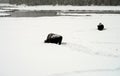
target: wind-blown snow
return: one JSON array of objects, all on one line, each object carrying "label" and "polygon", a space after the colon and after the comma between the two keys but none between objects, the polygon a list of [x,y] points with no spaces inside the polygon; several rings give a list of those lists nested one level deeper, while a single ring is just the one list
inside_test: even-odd
[{"label": "wind-blown snow", "polygon": [[[20,18],[0,18],[0,76],[120,76],[120,34],[119,36],[120,28],[120,24],[119,19],[120,21],[120,15],[118,14],[114,15],[114,14],[105,15],[101,14],[95,14],[97,15],[87,16],[88,17],[80,16],[66,16],[52,17],[24,18],[26,17]],[[63,41],[62,45],[50,44],[45,44],[44,41],[46,38],[48,33],[52,33],[51,32],[59,34],[63,36]],[[97,23],[98,25],[100,21],[101,22],[105,25],[106,30],[100,31],[97,30]]]}]

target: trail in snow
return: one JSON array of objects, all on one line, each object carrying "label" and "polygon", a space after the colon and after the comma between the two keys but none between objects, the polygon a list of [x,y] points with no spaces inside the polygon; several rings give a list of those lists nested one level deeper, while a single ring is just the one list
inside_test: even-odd
[{"label": "trail in snow", "polygon": [[[96,55],[104,56],[111,57],[120,57],[119,52],[118,54],[108,53],[101,51],[97,50],[96,51],[94,47],[90,45],[89,47],[85,46],[81,44],[73,43],[71,43],[67,42],[69,43],[64,42],[61,44],[66,46],[64,47],[67,47],[71,49],[79,52],[83,52],[87,54]],[[115,51],[118,52],[120,51]],[[103,50],[104,50],[104,49],[103,48]]]},{"label": "trail in snow", "polygon": [[105,72],[111,72],[120,71],[120,68],[115,68],[113,69],[97,69],[85,70],[76,71],[70,72],[64,72],[64,73],[49,75],[52,76],[70,76],[74,75],[77,76],[74,74],[78,74],[89,73],[100,72],[98,73]]}]

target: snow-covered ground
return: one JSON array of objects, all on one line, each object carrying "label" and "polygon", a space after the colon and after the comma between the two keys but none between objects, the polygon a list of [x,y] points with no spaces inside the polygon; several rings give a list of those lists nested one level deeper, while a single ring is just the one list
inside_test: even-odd
[{"label": "snow-covered ground", "polygon": [[[120,34],[119,36],[120,28],[120,22],[117,20],[120,20],[120,16],[118,15],[102,15],[104,16],[96,15],[98,16],[82,17],[63,17],[65,16],[59,17],[49,17],[27,18],[0,18],[0,75],[3,76],[102,76],[119,76],[120,74]],[[46,38],[47,34],[52,32],[63,35],[63,43],[62,45],[50,44],[44,44],[43,42]],[[100,22],[101,22],[105,25],[106,29],[107,30],[101,31],[96,30],[96,25]]]},{"label": "snow-covered ground", "polygon": [[13,7],[13,5],[7,4],[1,4],[0,2],[0,17],[3,17],[10,16],[10,14],[8,12],[12,11],[9,9],[5,9],[3,8],[8,8]]},{"label": "snow-covered ground", "polygon": [[4,10],[0,9],[0,12],[8,12],[10,10]]},{"label": "snow-covered ground", "polygon": [[[23,5],[19,5],[19,6],[11,8],[8,9],[13,9],[26,10],[111,10],[118,11],[119,10],[120,12],[120,6],[48,6],[50,5],[46,6],[29,6]],[[109,7],[110,7],[110,8],[109,9]],[[6,9],[7,9],[7,8],[6,7]]]},{"label": "snow-covered ground", "polygon": [[[30,17],[31,18],[23,17],[19,18],[5,17],[0,18],[0,76],[120,76],[120,33],[119,35],[120,29],[120,24],[119,19],[120,21],[120,15],[118,14],[94,14],[91,16],[65,16],[43,17],[36,17],[38,18]],[[50,44],[45,44],[44,41],[49,33],[51,33],[51,32],[59,34],[63,36],[63,41],[62,45]],[[97,31],[97,26],[101,21],[105,26],[105,30],[101,31]]]},{"label": "snow-covered ground", "polygon": [[3,9],[10,9],[23,10],[32,10],[30,11],[35,10],[107,10],[120,11],[120,6],[69,6],[71,5],[67,6],[61,6],[57,5],[59,6],[55,5],[57,6],[45,5],[32,6],[22,5],[18,5],[4,4],[0,4],[0,7],[6,7]]},{"label": "snow-covered ground", "polygon": [[3,7],[1,6],[6,7],[11,7],[16,6],[16,5],[5,3],[0,3],[0,7]]},{"label": "snow-covered ground", "polygon": [[0,16],[7,16],[11,14],[4,13],[0,13]]}]

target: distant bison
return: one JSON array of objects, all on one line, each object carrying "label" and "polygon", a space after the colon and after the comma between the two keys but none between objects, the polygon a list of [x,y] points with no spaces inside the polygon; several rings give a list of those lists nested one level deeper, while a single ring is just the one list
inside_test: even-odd
[{"label": "distant bison", "polygon": [[43,42],[48,43],[53,43],[61,45],[62,39],[63,37],[61,35],[53,34],[55,33],[50,33],[49,35],[48,33],[47,39]]},{"label": "distant bison", "polygon": [[97,25],[98,30],[102,31],[103,29],[104,31],[104,25],[101,23],[99,23],[98,27]]}]

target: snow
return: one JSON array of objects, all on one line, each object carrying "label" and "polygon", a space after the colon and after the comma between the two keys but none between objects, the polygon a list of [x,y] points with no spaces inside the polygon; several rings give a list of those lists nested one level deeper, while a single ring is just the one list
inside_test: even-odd
[{"label": "snow", "polygon": [[[43,17],[31,17],[27,18],[27,17],[16,18],[8,17],[4,17],[0,18],[0,76],[120,76],[120,34],[119,36],[120,28],[120,24],[119,19],[120,21],[120,15],[118,14],[94,14],[91,16],[65,16]],[[59,34],[63,36],[63,41],[62,45],[50,44],[43,43],[49,33],[52,33],[50,32]],[[101,21],[105,26],[105,30],[101,31],[97,31],[97,26]],[[100,7],[96,8],[97,9]],[[107,8],[110,9],[112,8]]]},{"label": "snow", "polygon": [[0,3],[0,6],[5,6],[3,7],[7,6],[9,7],[12,6],[16,6],[16,5],[5,3]]},{"label": "snow", "polygon": [[10,16],[10,14],[6,13],[0,13],[0,17],[3,16]]},{"label": "snow", "polygon": [[0,12],[8,12],[10,10],[4,10],[0,9]]},{"label": "snow", "polygon": [[[36,6],[32,6],[22,5],[18,5],[18,6],[10,8],[5,8],[8,9],[14,9],[19,10],[17,9],[22,10],[32,10],[30,11],[37,10],[106,10],[111,11],[109,10],[116,11],[120,11],[120,6],[49,6],[51,5],[45,6],[47,5],[43,6],[39,6],[41,5]],[[14,6],[15,6],[15,5],[14,4]]]}]

